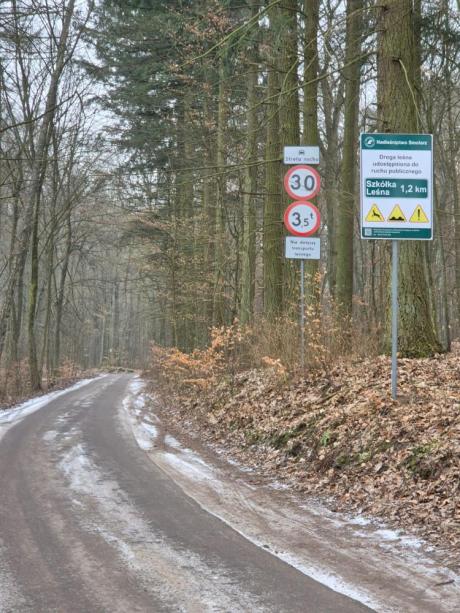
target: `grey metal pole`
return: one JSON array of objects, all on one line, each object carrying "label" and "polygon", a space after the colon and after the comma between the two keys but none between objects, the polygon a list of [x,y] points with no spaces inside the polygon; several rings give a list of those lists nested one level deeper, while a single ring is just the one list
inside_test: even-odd
[{"label": "grey metal pole", "polygon": [[393,240],[392,243],[392,372],[391,379],[392,397],[395,401],[397,397],[397,361],[398,339],[398,315],[399,311],[398,300],[398,262],[399,240]]},{"label": "grey metal pole", "polygon": [[304,276],[304,261],[302,258],[301,262],[300,275],[301,279],[300,280],[300,344],[301,366],[303,370],[305,366],[305,345],[304,341],[305,327],[305,299]]}]

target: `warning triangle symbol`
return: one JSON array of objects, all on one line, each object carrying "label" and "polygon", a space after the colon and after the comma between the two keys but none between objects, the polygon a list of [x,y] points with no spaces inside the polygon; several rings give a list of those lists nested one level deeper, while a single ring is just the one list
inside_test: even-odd
[{"label": "warning triangle symbol", "polygon": [[410,222],[423,223],[429,223],[429,220],[426,214],[422,208],[419,204],[415,209],[411,217],[410,218]]},{"label": "warning triangle symbol", "polygon": [[366,222],[383,222],[385,221],[384,217],[380,211],[376,204],[373,204],[367,215],[365,219]]},{"label": "warning triangle symbol", "polygon": [[407,220],[399,205],[395,205],[391,213],[388,218],[388,221],[395,222],[406,222]]}]

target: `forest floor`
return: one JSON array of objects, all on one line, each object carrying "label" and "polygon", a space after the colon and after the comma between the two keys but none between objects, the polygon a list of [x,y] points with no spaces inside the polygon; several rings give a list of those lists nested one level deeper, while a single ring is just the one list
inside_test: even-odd
[{"label": "forest floor", "polygon": [[186,385],[171,394],[171,387],[158,392],[158,383],[152,386],[154,393],[161,395],[162,418],[213,447],[233,460],[306,495],[321,499],[334,511],[357,512],[368,517],[380,518],[393,527],[405,529],[446,550],[449,566],[458,572],[460,567],[460,349],[458,345],[451,353],[428,359],[399,360],[398,400],[392,401],[390,391],[390,359],[383,356],[358,361],[343,361],[327,372],[292,377],[277,367],[250,371],[220,378],[217,384],[204,389]]}]

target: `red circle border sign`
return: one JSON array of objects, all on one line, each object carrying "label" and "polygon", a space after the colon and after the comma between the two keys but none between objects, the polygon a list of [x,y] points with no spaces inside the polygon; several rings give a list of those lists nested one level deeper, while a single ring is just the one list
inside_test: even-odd
[{"label": "red circle border sign", "polygon": [[299,195],[292,191],[290,186],[289,181],[291,177],[296,171],[303,170],[307,170],[312,173],[315,178],[316,184],[316,190],[307,196],[309,198],[313,198],[317,196],[320,190],[321,186],[321,178],[317,170],[309,165],[298,165],[290,168],[286,173],[284,177],[284,187],[286,192],[290,197],[298,199]]},{"label": "red circle border sign", "polygon": [[[287,230],[292,234],[296,236],[302,237],[306,237],[316,233],[320,226],[321,220],[320,212],[316,206],[310,202],[305,200],[300,200],[292,203],[287,207],[284,213],[284,224]],[[316,215],[316,222],[313,228],[312,228],[306,232],[300,232],[293,228],[289,223],[289,214],[294,207],[299,205],[305,205],[311,208]]]}]

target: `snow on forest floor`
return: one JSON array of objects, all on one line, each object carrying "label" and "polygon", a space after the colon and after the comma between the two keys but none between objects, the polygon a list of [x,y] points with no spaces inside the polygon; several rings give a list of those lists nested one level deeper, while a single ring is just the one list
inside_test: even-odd
[{"label": "snow on forest floor", "polygon": [[258,546],[263,547],[316,580],[341,593],[351,596],[378,611],[406,611],[455,611],[460,597],[460,579],[454,569],[444,565],[442,556],[421,539],[385,524],[365,517],[361,514],[346,514],[331,510],[321,502],[294,491],[286,481],[277,479],[276,471],[270,471],[269,476],[261,477],[257,467],[251,468],[242,464],[243,455],[237,459],[220,445],[220,457],[201,446],[196,437],[198,424],[183,413],[174,412],[142,390],[142,383],[138,378],[132,385],[131,392],[124,401],[124,419],[128,420],[140,447],[193,498],[206,510],[217,516]]},{"label": "snow on forest floor", "polygon": [[105,375],[101,374],[100,376],[80,380],[69,387],[41,395],[30,399],[22,403],[7,409],[0,409],[0,438],[11,426],[20,421],[29,415],[42,408],[57,398],[65,394],[76,390]]}]

